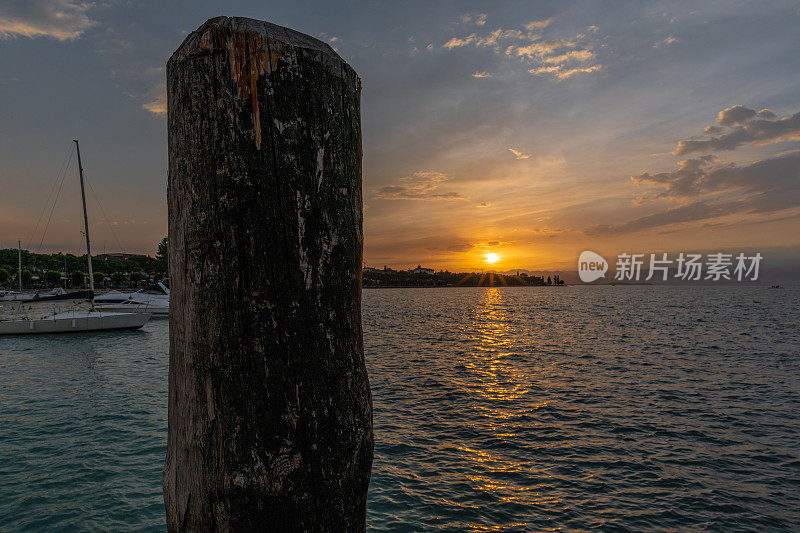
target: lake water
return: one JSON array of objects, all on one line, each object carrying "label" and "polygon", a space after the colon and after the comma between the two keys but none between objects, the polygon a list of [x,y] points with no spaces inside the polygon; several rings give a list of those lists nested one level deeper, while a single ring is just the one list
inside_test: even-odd
[{"label": "lake water", "polygon": [[[364,290],[364,345],[373,393],[376,448],[368,507],[368,528],[374,531],[520,531],[608,529],[615,530],[797,530],[800,519],[800,286],[771,290],[761,286],[659,287],[655,286],[556,287]],[[0,531],[55,530],[164,531],[161,477],[166,438],[168,322],[152,321],[140,332],[0,338]]]}]

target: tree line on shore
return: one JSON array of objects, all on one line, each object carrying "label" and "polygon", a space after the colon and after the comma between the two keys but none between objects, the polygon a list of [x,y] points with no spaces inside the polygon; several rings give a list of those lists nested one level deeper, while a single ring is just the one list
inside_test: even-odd
[{"label": "tree line on shore", "polygon": [[559,286],[564,285],[564,281],[558,275],[552,276],[533,276],[525,273],[507,274],[475,272],[467,273],[458,273],[446,271],[431,272],[427,271],[423,272],[412,270],[377,269],[368,267],[363,270],[362,281],[362,287],[454,287],[458,286],[473,287],[498,286]]},{"label": "tree line on shore", "polygon": [[[92,258],[95,286],[99,288],[132,288],[162,279],[167,276],[167,246],[165,237],[159,244],[156,257],[140,254],[101,254]],[[59,253],[43,254],[22,250],[22,280],[24,289],[32,289],[61,287],[75,289],[84,288],[88,285],[87,264],[86,254],[80,255]],[[0,287],[17,287],[19,278],[19,253],[17,249],[0,249]]]}]

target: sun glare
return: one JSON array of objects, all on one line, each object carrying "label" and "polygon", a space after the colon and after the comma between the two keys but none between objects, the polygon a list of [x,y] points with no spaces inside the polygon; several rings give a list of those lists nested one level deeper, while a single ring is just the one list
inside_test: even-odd
[{"label": "sun glare", "polygon": [[486,262],[491,264],[496,262],[500,259],[499,258],[498,254],[494,253],[490,253],[486,255]]}]

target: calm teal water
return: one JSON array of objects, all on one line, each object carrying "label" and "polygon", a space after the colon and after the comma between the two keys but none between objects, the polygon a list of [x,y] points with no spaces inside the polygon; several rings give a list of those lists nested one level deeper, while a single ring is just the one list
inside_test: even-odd
[{"label": "calm teal water", "polygon": [[[365,344],[375,406],[376,453],[369,502],[369,527],[375,531],[519,531],[608,529],[617,530],[797,530],[800,519],[800,288],[771,290],[760,287],[637,287],[408,289],[364,291]],[[141,332],[0,339],[0,531],[55,530],[163,531],[161,476],[166,436],[168,323],[154,320]]]}]

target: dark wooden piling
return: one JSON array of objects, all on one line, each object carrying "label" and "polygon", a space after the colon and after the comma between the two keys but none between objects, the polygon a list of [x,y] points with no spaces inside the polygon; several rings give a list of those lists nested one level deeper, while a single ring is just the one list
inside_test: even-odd
[{"label": "dark wooden piling", "polygon": [[171,296],[168,448],[164,473],[164,495],[169,531],[356,531],[365,529],[365,506],[373,452],[372,405],[363,352],[360,309],[362,240],[360,81],[356,74],[327,44],[292,30],[252,19],[219,17],[211,19],[190,35],[168,61],[169,185],[168,189]]}]

